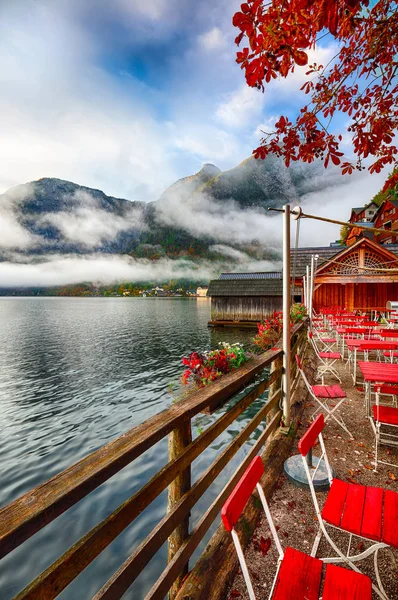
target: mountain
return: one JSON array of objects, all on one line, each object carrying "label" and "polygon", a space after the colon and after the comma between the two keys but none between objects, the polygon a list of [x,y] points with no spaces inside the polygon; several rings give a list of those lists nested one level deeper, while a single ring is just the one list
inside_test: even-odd
[{"label": "mountain", "polygon": [[165,202],[171,197],[178,196],[182,202],[187,200],[204,185],[210,182],[223,172],[220,169],[211,163],[206,163],[198,173],[181,179],[174,183],[165,190],[158,200],[158,204]]},{"label": "mountain", "polygon": [[265,217],[267,207],[278,207],[288,202],[297,202],[304,194],[324,189],[330,185],[343,182],[338,169],[324,169],[321,163],[304,164],[295,162],[288,170],[280,158],[269,156],[262,162],[249,158],[233,169],[223,172],[213,164],[205,164],[199,172],[179,180],[166,189],[156,201],[144,203],[108,196],[101,191],[59,179],[47,178],[14,187],[0,196],[0,211],[8,226],[8,237],[0,242],[0,259],[6,259],[11,251],[35,256],[56,253],[127,253],[139,258],[157,259],[161,256],[216,259],[221,256],[239,260],[239,251],[256,258],[275,258],[275,253],[257,240],[255,233],[246,232],[243,238],[235,233],[228,234],[228,219],[233,215],[233,223],[244,221],[248,215],[254,220]]},{"label": "mountain", "polygon": [[105,195],[102,191],[55,178],[43,178],[36,181],[15,186],[0,196],[0,207],[3,217],[11,223],[11,227],[23,229],[27,234],[29,243],[13,247],[11,243],[5,244],[0,242],[0,252],[6,249],[24,250],[27,254],[68,253],[103,252],[121,252],[131,240],[138,236],[143,226],[143,214],[147,207],[146,203],[136,202]]}]

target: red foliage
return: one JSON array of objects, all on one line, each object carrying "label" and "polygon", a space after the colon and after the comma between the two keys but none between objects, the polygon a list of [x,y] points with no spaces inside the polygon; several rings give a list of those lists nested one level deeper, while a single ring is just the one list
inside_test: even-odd
[{"label": "red foliage", "polygon": [[398,171],[395,171],[386,181],[382,189],[382,193],[384,193],[390,190],[394,190],[398,185]]},{"label": "red foliage", "polygon": [[[254,152],[255,158],[265,158],[270,152],[284,157],[287,167],[293,159],[311,163],[315,158],[322,158],[326,168],[330,162],[340,166],[343,174],[363,169],[362,161],[370,156],[375,159],[369,168],[370,172],[379,172],[386,164],[397,164],[397,147],[392,143],[398,123],[397,93],[398,51],[398,19],[397,2],[382,0],[372,3],[367,0],[270,0],[247,0],[233,18],[233,24],[241,31],[236,40],[238,46],[244,37],[248,45],[237,53],[237,62],[245,72],[247,85],[264,90],[264,84],[279,76],[285,77],[294,72],[296,65],[301,66],[308,64],[308,50],[314,49],[320,37],[329,32],[339,43],[339,50],[330,64],[325,67],[316,64],[308,65],[308,79],[301,88],[309,97],[308,105],[302,108],[294,123],[284,116],[279,119],[273,132],[265,134],[261,144]],[[344,153],[339,150],[342,136],[329,131],[330,122],[337,112],[344,112],[350,119],[348,130],[352,136],[353,149],[357,157],[356,163],[341,160]]]},{"label": "red foliage", "polygon": [[182,384],[186,385],[191,381],[198,387],[203,387],[221,376],[234,370],[246,362],[251,358],[251,354],[245,351],[240,344],[235,344],[231,345],[224,343],[222,348],[203,353],[193,352],[187,357],[182,358],[182,362],[187,368],[181,377]]}]

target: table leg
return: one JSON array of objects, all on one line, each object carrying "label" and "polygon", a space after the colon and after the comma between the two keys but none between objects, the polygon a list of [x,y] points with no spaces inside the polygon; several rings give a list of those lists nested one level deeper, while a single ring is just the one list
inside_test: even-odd
[{"label": "table leg", "polygon": [[353,373],[354,387],[356,384],[356,377],[357,359],[357,349],[355,346],[354,351],[354,358]]}]

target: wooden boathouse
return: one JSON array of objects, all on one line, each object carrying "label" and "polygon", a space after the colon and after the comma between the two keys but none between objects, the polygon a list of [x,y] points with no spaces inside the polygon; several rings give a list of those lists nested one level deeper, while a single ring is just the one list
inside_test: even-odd
[{"label": "wooden boathouse", "polygon": [[[317,257],[317,262],[314,280],[314,296],[313,305],[315,310],[322,306],[340,306],[350,310],[359,310],[368,312],[385,310],[387,302],[398,298],[398,244],[385,245],[363,236],[350,246],[333,245],[326,247],[299,248],[291,251],[291,265],[295,264],[295,289],[294,300],[301,303],[303,295],[303,277],[313,255]],[[211,320],[208,325],[219,326],[248,326],[256,324],[274,311],[282,310],[282,272],[272,272],[242,273],[222,273],[218,279],[210,282],[208,293],[211,298]]]},{"label": "wooden boathouse", "polygon": [[[211,318],[210,325],[226,325],[234,323],[253,325],[257,323],[275,310],[282,311],[282,272],[276,271],[272,272],[240,273],[222,273],[219,278],[210,282],[208,293],[211,298]],[[297,291],[301,294],[301,290]]]}]

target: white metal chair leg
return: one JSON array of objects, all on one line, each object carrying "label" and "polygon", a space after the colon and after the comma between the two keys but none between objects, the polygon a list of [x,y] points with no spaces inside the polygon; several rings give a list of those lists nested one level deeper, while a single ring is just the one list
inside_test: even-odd
[{"label": "white metal chair leg", "polygon": [[374,557],[374,569],[379,589],[383,593],[386,598],[388,598],[387,594],[382,584],[379,572],[378,563],[378,554],[379,548],[375,550]]},{"label": "white metal chair leg", "polygon": [[320,541],[323,533],[321,528],[319,528],[318,532],[314,541],[313,546],[311,552],[311,556],[315,558],[317,553]]},{"label": "white metal chair leg", "polygon": [[374,472],[377,472],[378,460],[378,449],[380,434],[380,424],[376,424],[375,441],[375,465]]},{"label": "white metal chair leg", "polygon": [[236,550],[244,578],[247,588],[250,600],[256,600],[253,588],[248,570],[237,532],[232,528],[231,532],[233,540]]}]

